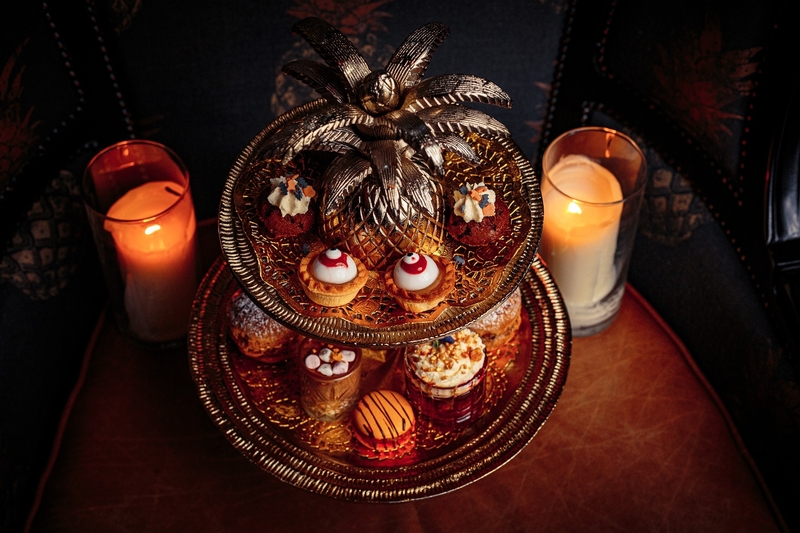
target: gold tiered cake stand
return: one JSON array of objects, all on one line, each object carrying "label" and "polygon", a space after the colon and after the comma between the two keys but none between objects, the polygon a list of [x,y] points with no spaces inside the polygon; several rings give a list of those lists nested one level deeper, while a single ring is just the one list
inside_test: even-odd
[{"label": "gold tiered cake stand", "polygon": [[[400,502],[442,494],[472,483],[507,463],[530,442],[551,413],[565,384],[571,348],[570,326],[561,296],[536,252],[542,228],[543,208],[539,183],[528,161],[500,123],[452,103],[480,94],[483,103],[511,104],[506,94],[491,83],[468,76],[447,76],[419,82],[433,49],[445,38],[446,26],[427,24],[401,45],[385,70],[370,72],[349,41],[320,19],[307,19],[294,26],[333,67],[345,70],[341,78],[326,75],[331,69],[310,69],[306,63],[285,66],[285,72],[319,82],[318,91],[328,96],[279,116],[252,140],[236,160],[224,186],[219,213],[219,235],[223,253],[203,279],[192,309],[188,344],[192,373],[207,412],[234,447],[264,470],[297,487],[339,499],[367,502]],[[331,156],[311,148],[279,151],[294,142],[339,129],[343,123],[356,125],[344,132],[350,143],[366,142],[358,151],[402,159],[410,153],[391,135],[406,136],[417,152],[431,158],[440,190],[453,191],[466,182],[484,182],[509,206],[510,228],[501,240],[474,248],[457,243],[435,221],[435,254],[456,264],[456,286],[442,304],[422,313],[405,312],[385,290],[382,272],[388,266],[375,263],[367,283],[350,304],[329,309],[310,302],[299,283],[296,269],[303,255],[330,236],[313,231],[294,238],[272,238],[258,216],[258,203],[273,178],[288,170],[309,178],[321,193]],[[242,355],[230,337],[226,320],[226,305],[241,287],[268,315],[295,331],[299,342],[304,336],[362,348],[361,394],[384,388],[404,394],[403,353],[406,346],[450,335],[495,310],[519,287],[523,297],[522,322],[513,340],[488,354],[483,413],[465,428],[443,429],[418,416],[413,448],[404,455],[378,459],[359,454],[349,420],[330,424],[310,418],[300,405],[296,356],[270,365]],[[372,164],[385,192],[395,187],[387,176],[373,158]],[[432,150],[429,141],[449,147],[439,161],[439,146]],[[255,163],[272,170],[266,173],[249,171]],[[397,102],[393,91],[405,92]],[[394,111],[378,109],[386,102]],[[402,79],[401,85],[383,87]]]},{"label": "gold tiered cake stand", "polygon": [[[542,218],[541,198],[529,165],[509,141],[502,145],[512,156],[509,160],[518,173],[507,175],[523,185],[508,198],[521,228],[507,264],[496,266],[502,280],[487,294],[466,306],[450,305],[447,312],[427,321],[403,321],[388,314],[385,325],[352,321],[344,314],[321,318],[316,309],[301,301],[303,292],[269,284],[273,278],[262,274],[274,268],[287,268],[271,255],[273,244],[265,237],[262,245],[248,237],[234,206],[234,192],[253,152],[273,127],[266,128],[237,162],[226,185],[220,211],[220,236],[224,254],[207,273],[199,289],[192,313],[189,335],[190,362],[201,400],[211,417],[235,448],[268,472],[293,485],[320,494],[352,501],[398,502],[437,495],[462,487],[496,470],[519,453],[543,425],[557,401],[566,379],[571,343],[567,314],[559,293],[548,272],[535,256]],[[310,419],[300,408],[296,374],[292,361],[269,366],[241,355],[229,338],[224,316],[227,301],[242,286],[266,312],[302,334],[367,348],[362,393],[381,387],[403,391],[401,360],[403,345],[442,336],[466,326],[502,303],[519,286],[524,302],[523,322],[513,342],[490,356],[486,411],[473,425],[459,432],[444,432],[422,425],[417,429],[417,449],[398,460],[382,461],[361,458],[350,446],[351,430],[347,423],[327,424]],[[474,280],[482,275],[467,268],[476,259],[468,255],[462,275]],[[462,251],[450,242],[445,249]],[[380,313],[380,302],[373,310]]]}]

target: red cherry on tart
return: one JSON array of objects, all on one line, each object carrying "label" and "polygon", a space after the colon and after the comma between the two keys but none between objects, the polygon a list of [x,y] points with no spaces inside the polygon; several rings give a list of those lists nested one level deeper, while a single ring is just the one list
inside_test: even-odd
[{"label": "red cherry on tart", "polygon": [[318,246],[307,255],[300,262],[298,275],[303,289],[309,299],[318,304],[327,307],[339,307],[347,304],[354,299],[366,282],[368,277],[368,272],[363,264],[356,258],[336,248],[326,248]]},{"label": "red cherry on tart", "polygon": [[395,265],[384,273],[384,280],[387,292],[393,296],[404,310],[416,313],[420,313],[434,308],[448,296],[455,286],[455,268],[452,262],[444,258],[415,253],[408,253],[397,261]]}]

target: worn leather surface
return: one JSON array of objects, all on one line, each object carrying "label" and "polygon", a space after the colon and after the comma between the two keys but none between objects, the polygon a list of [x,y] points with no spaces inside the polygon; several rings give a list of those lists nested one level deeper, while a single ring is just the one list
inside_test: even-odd
[{"label": "worn leather surface", "polygon": [[[595,337],[575,339],[566,387],[551,417],[530,444],[512,461],[483,479],[454,492],[426,500],[400,504],[351,504],[308,493],[277,480],[241,456],[213,425],[200,403],[184,350],[157,354],[136,349],[118,334],[110,321],[103,324],[91,354],[85,378],[65,427],[62,443],[31,526],[33,532],[254,531],[396,531],[400,532],[579,531],[690,531],[762,532],[781,531],[781,527],[726,422],[726,417],[682,355],[681,348],[632,288],[628,288],[620,315],[610,328]],[[215,225],[202,226],[207,244],[213,245]]]}]

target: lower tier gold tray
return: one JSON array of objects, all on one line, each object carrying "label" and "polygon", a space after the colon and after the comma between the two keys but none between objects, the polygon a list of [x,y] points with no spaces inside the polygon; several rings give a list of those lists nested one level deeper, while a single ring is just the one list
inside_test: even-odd
[{"label": "lower tier gold tray", "polygon": [[[341,500],[363,502],[401,502],[434,496],[456,490],[493,472],[515,457],[534,437],[553,410],[565,384],[571,349],[571,335],[565,307],[547,269],[536,259],[520,285],[524,303],[522,324],[514,340],[498,350],[490,352],[486,386],[486,405],[482,415],[464,430],[443,430],[418,416],[414,448],[403,456],[380,460],[361,456],[353,445],[350,421],[328,424],[311,419],[300,408],[296,369],[291,358],[280,363],[264,363],[241,355],[229,337],[225,317],[226,304],[239,287],[225,260],[221,256],[202,280],[192,309],[188,345],[191,369],[202,403],[216,425],[237,450],[266,471],[299,488]],[[379,388],[405,391],[401,368],[402,348],[364,351],[362,394]]]}]

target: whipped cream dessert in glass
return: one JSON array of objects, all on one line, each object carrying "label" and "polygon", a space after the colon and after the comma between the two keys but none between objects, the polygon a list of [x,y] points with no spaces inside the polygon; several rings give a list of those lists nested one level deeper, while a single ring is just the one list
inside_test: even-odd
[{"label": "whipped cream dessert in glass", "polygon": [[479,417],[482,412],[484,403],[486,367],[488,363],[483,342],[478,334],[469,329],[463,329],[449,336],[430,342],[408,347],[405,353],[405,372],[407,397],[418,413],[429,418],[435,423],[445,429],[454,429],[466,426]]}]

